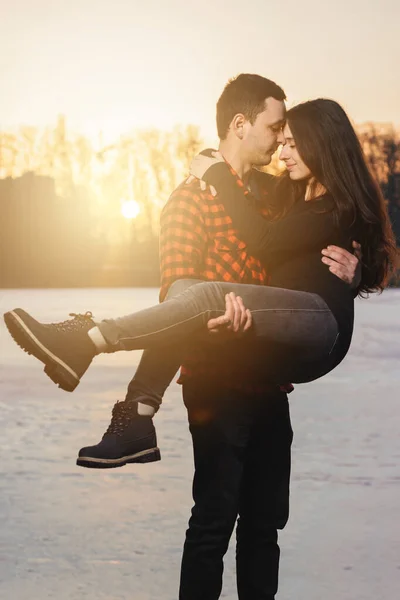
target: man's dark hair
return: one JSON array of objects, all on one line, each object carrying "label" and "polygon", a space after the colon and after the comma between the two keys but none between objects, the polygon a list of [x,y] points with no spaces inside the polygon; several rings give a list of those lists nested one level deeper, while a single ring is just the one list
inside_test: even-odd
[{"label": "man's dark hair", "polygon": [[248,121],[253,124],[258,114],[265,109],[265,101],[268,97],[272,97],[277,100],[284,101],[286,98],[284,91],[274,82],[259,75],[253,74],[241,74],[236,77],[229,80],[222,93],[217,103],[216,115],[218,136],[222,140],[226,139],[230,124],[235,115],[239,113],[243,114]]}]

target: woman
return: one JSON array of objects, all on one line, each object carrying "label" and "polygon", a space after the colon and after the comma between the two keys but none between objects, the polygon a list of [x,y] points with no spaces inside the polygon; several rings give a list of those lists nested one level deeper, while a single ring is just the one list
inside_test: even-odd
[{"label": "woman", "polygon": [[[195,159],[193,173],[217,189],[234,226],[253,254],[264,262],[272,278],[270,287],[218,282],[193,283],[182,293],[164,303],[125,317],[95,323],[90,312],[61,323],[46,325],[37,322],[24,311],[18,308],[4,315],[7,327],[17,343],[44,363],[47,375],[63,389],[74,390],[96,353],[162,347],[169,348],[205,331],[208,319],[225,314],[225,295],[231,292],[241,296],[246,307],[251,311],[253,324],[245,336],[250,347],[262,347],[266,356],[264,370],[271,383],[311,381],[332,370],[345,356],[350,345],[353,327],[354,303],[352,289],[321,265],[320,250],[330,243],[351,250],[351,240],[356,239],[363,247],[363,264],[359,295],[384,289],[394,258],[395,246],[382,195],[368,170],[357,136],[346,114],[335,101],[320,99],[299,105],[288,111],[284,134],[286,142],[281,153],[288,172],[280,183],[277,198],[285,198],[276,208],[276,220],[267,221],[253,211],[246,201],[244,193],[234,182],[228,167],[221,157]],[[160,385],[161,392],[170,383],[164,380]],[[179,366],[174,362],[171,377]]]}]

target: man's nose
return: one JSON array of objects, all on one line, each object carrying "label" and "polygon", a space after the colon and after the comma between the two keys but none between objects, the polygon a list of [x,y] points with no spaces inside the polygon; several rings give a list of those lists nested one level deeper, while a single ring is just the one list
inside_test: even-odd
[{"label": "man's nose", "polygon": [[285,141],[284,135],[282,130],[278,133],[277,137],[277,141],[278,145],[283,145]]}]

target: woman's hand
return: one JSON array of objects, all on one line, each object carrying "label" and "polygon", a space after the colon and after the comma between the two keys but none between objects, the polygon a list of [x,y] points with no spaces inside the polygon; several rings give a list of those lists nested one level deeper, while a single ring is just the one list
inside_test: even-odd
[{"label": "woman's hand", "polygon": [[337,246],[329,246],[325,249],[322,250],[323,257],[322,261],[328,266],[330,271],[345,282],[350,284],[351,288],[356,289],[361,281],[362,254],[361,245],[355,241],[353,241],[354,255],[344,249]]},{"label": "woman's hand", "polygon": [[204,175],[209,168],[216,164],[225,162],[221,154],[213,149],[207,149],[196,155],[192,162],[190,168],[190,174],[199,179],[203,179]]},{"label": "woman's hand", "polygon": [[212,185],[208,185],[203,179],[203,176],[210,167],[216,164],[225,162],[221,154],[217,151],[210,149],[206,149],[196,156],[192,161],[190,168],[190,176],[186,179],[186,184],[191,184],[195,179],[199,180],[200,188],[202,191],[206,191],[207,187],[214,198],[217,194],[216,190]]},{"label": "woman's hand", "polygon": [[252,316],[250,310],[245,308],[242,298],[232,293],[225,295],[226,309],[225,314],[221,316],[208,321],[207,328],[212,335],[218,334],[219,338],[224,332],[229,338],[241,336],[252,326]]}]

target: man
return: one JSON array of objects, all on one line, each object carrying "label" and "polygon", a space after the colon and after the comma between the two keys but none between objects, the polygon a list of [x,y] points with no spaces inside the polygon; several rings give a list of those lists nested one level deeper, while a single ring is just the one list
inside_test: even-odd
[{"label": "man", "polygon": [[[290,386],[278,388],[265,383],[260,372],[252,366],[251,351],[242,340],[236,340],[233,333],[229,341],[218,345],[199,341],[185,352],[180,378],[193,442],[195,469],[193,485],[194,506],[186,535],[181,567],[180,600],[218,600],[222,587],[223,559],[238,516],[237,535],[237,585],[239,600],[274,600],[278,585],[279,548],[276,533],[286,525],[289,509],[290,449],[293,435],[290,420],[287,396]],[[216,196],[196,180],[181,184],[173,193],[162,212],[160,246],[161,268],[161,301],[178,292],[181,279],[217,280],[264,285],[268,284],[268,275],[260,261],[249,254]],[[267,165],[282,139],[282,128],[285,118],[285,93],[275,83],[257,75],[242,74],[227,84],[217,104],[217,124],[221,153],[236,175],[239,186],[247,186],[251,201],[265,216],[271,177],[252,168]],[[125,464],[127,456],[135,456],[137,461],[159,460],[155,431],[151,417],[161,401],[142,386],[140,366],[129,387],[126,399],[114,407],[111,425],[99,445],[81,450],[79,459],[89,458],[88,466],[101,466]],[[327,249],[322,259],[333,272],[349,283],[354,279],[357,258],[341,249]],[[249,316],[240,299],[227,298],[227,312],[235,332],[248,328]],[[209,323],[209,329],[221,327],[221,320]]]}]

